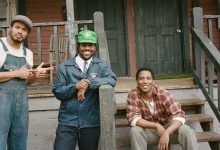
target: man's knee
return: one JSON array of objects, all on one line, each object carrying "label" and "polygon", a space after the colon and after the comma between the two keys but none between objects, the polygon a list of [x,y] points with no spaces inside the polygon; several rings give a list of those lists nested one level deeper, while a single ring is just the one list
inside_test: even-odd
[{"label": "man's knee", "polygon": [[136,126],[132,127],[131,128],[131,133],[130,131],[131,136],[137,136],[144,132],[144,129],[140,127]]},{"label": "man's knee", "polygon": [[181,137],[188,138],[186,137],[195,138],[195,133],[193,129],[192,129],[187,125],[184,125],[180,126],[180,127],[178,131]]}]

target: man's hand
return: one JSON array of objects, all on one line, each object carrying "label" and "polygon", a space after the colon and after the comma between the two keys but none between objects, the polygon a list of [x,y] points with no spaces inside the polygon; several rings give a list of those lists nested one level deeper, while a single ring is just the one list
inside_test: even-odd
[{"label": "man's hand", "polygon": [[19,69],[14,72],[17,78],[24,79],[28,79],[31,72],[29,71],[31,70],[26,68],[26,64]]},{"label": "man's hand", "polygon": [[158,145],[158,150],[168,150],[169,140],[169,133],[166,131],[164,131],[160,138]]},{"label": "man's hand", "polygon": [[88,88],[89,84],[89,80],[87,79],[83,79],[77,83],[76,84],[76,89],[80,90],[81,89],[85,89],[86,90]]},{"label": "man's hand", "polygon": [[35,70],[31,70],[31,72],[34,72],[35,77],[38,78],[45,78],[47,76],[47,72],[48,70],[52,70],[53,68],[52,67],[42,68],[44,64],[44,62],[42,62]]},{"label": "man's hand", "polygon": [[84,89],[80,89],[79,91],[78,89],[77,96],[78,101],[83,101],[85,98],[84,94],[86,90]]},{"label": "man's hand", "polygon": [[77,95],[77,99],[80,101],[83,101],[85,99],[85,95],[84,94],[87,89],[89,86],[89,80],[87,79],[83,79],[77,83],[76,84],[76,89],[78,89]]},{"label": "man's hand", "polygon": [[165,130],[165,129],[161,124],[157,124],[156,129],[160,137],[162,135]]}]

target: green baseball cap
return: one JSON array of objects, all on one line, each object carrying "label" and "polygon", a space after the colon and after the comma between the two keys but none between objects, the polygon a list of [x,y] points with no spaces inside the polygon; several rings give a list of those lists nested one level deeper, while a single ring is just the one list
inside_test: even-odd
[{"label": "green baseball cap", "polygon": [[82,30],[84,31],[80,31],[78,34],[78,43],[92,43],[96,44],[97,42],[97,36],[95,32],[94,31],[86,30]]}]

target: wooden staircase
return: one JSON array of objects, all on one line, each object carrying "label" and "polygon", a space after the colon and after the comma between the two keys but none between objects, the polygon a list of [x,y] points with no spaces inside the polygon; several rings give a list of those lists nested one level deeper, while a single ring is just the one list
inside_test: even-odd
[{"label": "wooden staircase", "polygon": [[[211,149],[212,150],[220,150],[220,134],[217,133],[213,131],[213,121],[214,121],[213,117],[204,113],[204,107],[205,101],[200,99],[184,99],[182,100],[178,100],[182,108],[186,113],[186,124],[196,123],[200,124],[203,131],[204,132],[199,132],[195,130],[198,143],[199,142],[208,142]],[[130,141],[129,136],[130,128],[128,123],[126,119],[126,104],[124,103],[119,103],[121,104],[117,104],[117,112],[115,116],[115,123],[116,133],[115,131],[116,137],[116,142],[117,150],[129,150],[130,148]],[[154,148],[149,148],[152,149]]]}]

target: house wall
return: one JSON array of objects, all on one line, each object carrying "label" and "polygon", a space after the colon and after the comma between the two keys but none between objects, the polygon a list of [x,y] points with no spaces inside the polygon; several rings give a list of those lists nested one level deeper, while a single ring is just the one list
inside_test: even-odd
[{"label": "house wall", "polygon": [[[218,15],[218,0],[201,0],[195,5],[199,5],[203,10],[203,14],[206,15]],[[213,19],[212,23],[213,35],[213,41],[215,46],[219,49],[220,49],[220,37],[219,30],[217,28],[217,19]],[[192,24],[192,18],[193,8],[195,4],[194,0],[188,0],[188,20],[189,28]],[[204,20],[204,25],[203,23],[204,29],[204,31],[207,36],[208,34],[208,24],[207,20]],[[192,38],[190,33],[189,37],[190,49],[190,58],[192,58]]]},{"label": "house wall", "polygon": [[[218,15],[218,1],[216,0],[201,0],[200,4],[201,4],[202,9],[203,7],[203,14],[206,15]],[[220,42],[219,38],[220,40],[219,30],[217,28],[217,19],[216,19],[212,21],[213,25],[212,24],[213,31],[213,41],[215,46],[219,49],[220,49]],[[204,22],[204,29],[206,30],[204,30],[207,35],[208,35],[207,29],[207,25],[208,23],[206,19]]]},{"label": "house wall", "polygon": [[[57,1],[50,0],[44,1],[46,0],[27,0],[26,3],[26,7],[27,13],[26,11],[27,16],[29,16],[33,22],[34,23],[53,22],[59,22],[63,21],[62,12],[62,8],[66,5],[66,1],[64,0],[55,0]],[[41,35],[42,39],[42,52],[43,50],[42,61],[44,61],[46,63],[48,63],[49,59],[49,49],[50,37],[53,33],[53,28],[51,27],[44,27],[41,29],[42,31]],[[34,53],[34,64],[37,64],[37,36],[36,35],[37,29],[35,28],[34,27],[31,33],[28,38],[28,46]],[[65,33],[64,28],[65,27],[59,27],[58,30],[59,34],[63,34]]]},{"label": "house wall", "polygon": [[[45,0],[26,0],[27,9],[27,15],[32,19],[34,23],[43,22],[54,22],[63,21],[62,15],[61,10],[62,12],[62,7],[66,5],[66,0],[59,0],[55,1],[51,0],[43,1]],[[217,0],[188,0],[188,22],[189,28],[190,28],[192,20],[192,9],[195,4],[195,1],[197,2],[196,4],[203,8],[204,14],[205,15],[217,15],[218,13],[218,2]],[[43,61],[48,62],[49,54],[49,41],[50,35],[54,33],[53,32],[52,28],[46,28],[42,29],[42,37]],[[36,29],[33,29],[32,33],[30,35],[28,40],[29,42],[29,48],[32,49],[35,54],[34,58],[34,62],[37,63],[37,47],[36,40],[37,42],[36,33]],[[213,23],[213,35],[214,43],[219,50],[220,48],[220,41],[219,32],[217,28],[217,23],[216,19]],[[134,64],[136,63],[131,63],[131,62],[135,61],[133,55],[130,56],[132,56],[130,61],[130,74],[132,77],[135,73],[135,69],[136,71]],[[129,43],[128,44],[130,48],[129,53],[134,53],[135,55],[135,44],[130,42],[134,42],[134,39],[129,38]],[[132,1],[130,0],[126,0],[128,8],[132,8]],[[192,53],[191,35],[189,35],[189,41],[190,53]],[[205,19],[204,24],[204,30],[207,35],[207,22]],[[61,34],[65,33],[64,28],[59,28],[59,30],[60,34]],[[132,23],[133,22],[130,22],[132,17],[127,16],[130,27]],[[128,30],[129,34],[130,35],[134,35],[133,34],[129,32],[129,31],[133,31],[129,28]],[[127,15],[131,15],[130,11],[127,11]],[[190,58],[192,55],[190,54]]]},{"label": "house wall", "polygon": [[61,14],[62,8],[62,7],[66,5],[66,1],[64,0],[55,0],[57,1],[51,0],[46,0],[48,1],[42,0],[26,0],[27,6],[27,15],[31,18],[33,22],[50,22],[63,21],[62,16],[62,12]]}]

